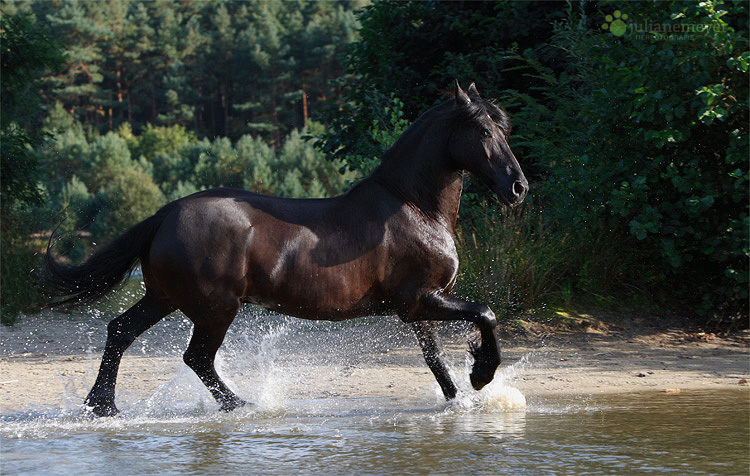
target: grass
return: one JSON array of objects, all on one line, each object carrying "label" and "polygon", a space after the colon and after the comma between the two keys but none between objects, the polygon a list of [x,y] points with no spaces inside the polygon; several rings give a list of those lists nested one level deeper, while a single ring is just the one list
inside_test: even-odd
[{"label": "grass", "polygon": [[507,322],[537,314],[541,316],[550,313],[541,311],[547,307],[564,308],[582,307],[608,309],[647,305],[658,297],[650,293],[648,284],[655,279],[648,268],[648,261],[626,233],[600,228],[579,227],[575,230],[561,228],[546,218],[538,207],[528,206],[519,210],[503,213],[500,219],[492,218],[498,215],[486,213],[468,223],[464,222],[457,233],[457,244],[461,265],[455,291],[461,297],[489,305],[501,319]]}]

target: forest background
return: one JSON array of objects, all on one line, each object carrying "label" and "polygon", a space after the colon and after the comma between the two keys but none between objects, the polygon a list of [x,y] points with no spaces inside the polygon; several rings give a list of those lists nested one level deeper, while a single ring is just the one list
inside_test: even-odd
[{"label": "forest background", "polygon": [[526,318],[547,319],[552,309],[649,310],[699,319],[704,326],[728,330],[748,326],[748,202],[748,15],[746,2],[435,2],[155,0],[50,1],[2,1],[2,112],[0,119],[2,170],[2,322],[8,324],[45,301],[32,279],[50,232],[59,225],[56,250],[73,263],[169,201],[212,186],[232,186],[287,197],[319,197],[339,194],[376,166],[382,153],[421,112],[445,99],[455,78],[465,85],[474,80],[485,97],[496,98],[512,117],[514,128],[510,143],[532,184],[526,204],[512,211],[502,207],[483,186],[468,179],[457,234],[462,266],[456,293],[490,304],[507,323]]}]

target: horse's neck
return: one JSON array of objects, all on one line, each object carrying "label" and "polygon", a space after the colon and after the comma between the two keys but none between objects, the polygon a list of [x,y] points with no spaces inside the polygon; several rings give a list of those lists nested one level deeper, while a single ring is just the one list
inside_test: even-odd
[{"label": "horse's neck", "polygon": [[447,149],[448,132],[442,133],[433,122],[420,118],[397,142],[385,155],[381,164],[372,175],[372,179],[384,186],[405,203],[416,209],[428,218],[442,222],[452,231],[454,230],[463,186],[463,173],[451,167]]}]

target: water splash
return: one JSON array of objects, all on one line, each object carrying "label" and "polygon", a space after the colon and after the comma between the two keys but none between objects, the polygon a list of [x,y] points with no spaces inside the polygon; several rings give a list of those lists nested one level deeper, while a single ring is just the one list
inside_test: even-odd
[{"label": "water splash", "polygon": [[[282,341],[288,336],[289,328],[284,321],[279,325],[268,325],[259,333],[246,333],[238,340],[230,341],[223,351],[219,353],[217,360],[217,370],[225,379],[230,388],[238,388],[242,397],[242,389],[250,395],[245,395],[259,411],[276,411],[282,409],[289,397],[289,379],[285,378],[287,373],[280,364]],[[240,381],[251,384],[243,388]]]},{"label": "water splash", "polygon": [[495,412],[512,412],[525,411],[527,407],[527,399],[520,390],[511,385],[516,380],[522,375],[523,371],[531,366],[534,353],[530,352],[521,357],[518,361],[499,370],[492,382],[479,391],[475,391],[471,386],[468,377],[473,361],[469,356],[466,357],[462,369],[458,372],[459,378],[454,375],[454,379],[457,383],[458,395],[448,406],[462,411]]}]

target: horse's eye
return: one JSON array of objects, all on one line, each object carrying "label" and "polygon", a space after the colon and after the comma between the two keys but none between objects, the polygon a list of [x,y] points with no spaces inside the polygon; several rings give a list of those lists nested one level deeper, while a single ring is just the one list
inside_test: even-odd
[{"label": "horse's eye", "polygon": [[492,133],[489,129],[485,128],[484,128],[481,133],[483,138],[487,139],[492,137]]}]

